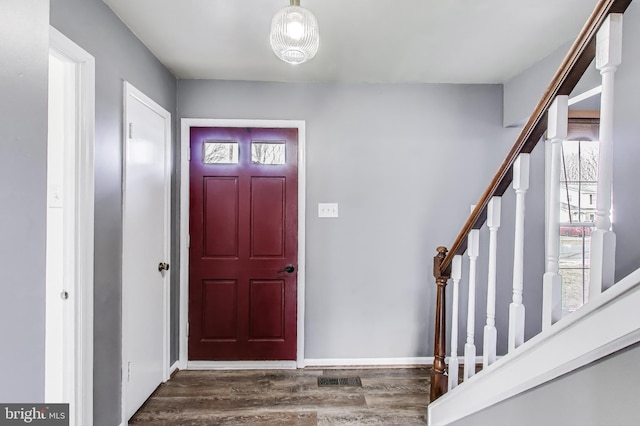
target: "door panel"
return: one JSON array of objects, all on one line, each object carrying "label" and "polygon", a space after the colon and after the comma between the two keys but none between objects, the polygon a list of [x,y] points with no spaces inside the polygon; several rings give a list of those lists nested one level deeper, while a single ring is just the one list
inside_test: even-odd
[{"label": "door panel", "polygon": [[297,265],[297,129],[214,128],[192,127],[191,131],[190,210],[189,360],[296,360],[297,304],[297,274],[282,271],[287,264]]},{"label": "door panel", "polygon": [[284,259],[285,255],[285,247],[284,240],[286,228],[285,204],[286,198],[286,187],[284,178],[261,178],[252,178],[251,193],[251,258],[266,257]]},{"label": "door panel", "polygon": [[203,326],[202,338],[210,341],[215,340],[237,340],[237,280],[205,280],[202,287],[203,293],[203,312],[209,313],[202,316]]},{"label": "door panel", "polygon": [[[224,257],[238,258],[239,237],[238,218],[239,214],[238,197],[238,177],[205,177],[204,182],[204,208],[203,217],[208,219],[203,223],[204,231],[204,248],[203,252],[204,256],[213,258]],[[219,199],[225,199],[226,203],[219,203]]]},{"label": "door panel", "polygon": [[251,288],[250,293],[250,321],[249,340],[255,340],[284,339],[285,335],[284,325],[285,315],[284,307],[285,305],[285,284],[284,280],[252,280],[250,284]]}]

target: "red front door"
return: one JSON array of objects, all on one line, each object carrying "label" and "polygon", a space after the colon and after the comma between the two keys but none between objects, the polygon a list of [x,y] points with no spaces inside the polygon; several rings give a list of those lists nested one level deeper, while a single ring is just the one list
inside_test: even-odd
[{"label": "red front door", "polygon": [[190,217],[189,360],[296,360],[297,282],[297,129],[231,128],[193,127],[190,134]]}]

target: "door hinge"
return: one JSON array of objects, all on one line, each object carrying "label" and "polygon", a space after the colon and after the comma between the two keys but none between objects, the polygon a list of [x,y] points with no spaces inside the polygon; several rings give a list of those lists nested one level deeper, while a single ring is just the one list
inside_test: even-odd
[{"label": "door hinge", "polygon": [[187,248],[190,248],[190,244],[191,242],[190,238],[190,234],[188,234],[187,237]]},{"label": "door hinge", "polygon": [[133,138],[133,131],[132,133],[133,127],[133,123],[131,122],[129,122],[128,127],[128,138],[131,139]]},{"label": "door hinge", "polygon": [[131,371],[132,363],[129,361],[127,364],[127,381],[130,381],[131,379]]},{"label": "door hinge", "polygon": [[187,161],[191,161],[191,156],[190,149],[187,150],[187,156],[186,154],[187,160]]},{"label": "door hinge", "polygon": [[190,331],[190,324],[188,321],[186,324],[186,334],[188,338]]}]

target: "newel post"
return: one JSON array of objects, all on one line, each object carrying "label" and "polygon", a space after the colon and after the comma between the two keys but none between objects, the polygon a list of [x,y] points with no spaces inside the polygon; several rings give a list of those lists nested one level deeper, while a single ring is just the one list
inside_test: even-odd
[{"label": "newel post", "polygon": [[438,254],[434,258],[434,274],[437,290],[434,343],[434,357],[433,368],[431,373],[430,394],[430,401],[432,402],[447,392],[447,376],[445,359],[446,343],[446,324],[445,291],[447,282],[450,277],[450,266],[441,272],[441,266],[447,254],[447,247],[437,247]]}]

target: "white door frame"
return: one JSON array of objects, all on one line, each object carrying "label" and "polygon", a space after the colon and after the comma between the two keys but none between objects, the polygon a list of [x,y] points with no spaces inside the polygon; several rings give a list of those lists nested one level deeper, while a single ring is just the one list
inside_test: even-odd
[{"label": "white door frame", "polygon": [[[304,348],[305,314],[305,246],[306,166],[306,122],[302,120],[209,119],[181,118],[181,137],[180,150],[181,166],[180,189],[180,344],[179,369],[185,369],[240,368],[244,369],[257,368],[303,368],[305,364]],[[188,313],[189,291],[189,231],[190,155],[190,127],[234,127],[275,128],[298,128],[298,261],[297,292],[297,358],[295,362],[287,361],[263,361],[253,362],[249,361],[227,362],[188,362]]]},{"label": "white door frame", "polygon": [[76,97],[76,127],[74,193],[75,202],[72,207],[76,218],[72,254],[67,261],[72,265],[64,265],[74,272],[71,281],[67,284],[73,305],[74,318],[69,322],[71,339],[69,349],[74,358],[72,377],[65,377],[65,386],[72,390],[71,417],[79,425],[93,425],[93,318],[94,302],[93,298],[94,272],[94,159],[95,119],[95,60],[92,56],[54,28],[50,26],[50,48],[74,65],[76,69],[75,89]]},{"label": "white door frame", "polygon": [[[165,222],[165,233],[167,237],[165,247],[165,258],[167,262],[171,260],[171,184],[172,162],[171,129],[171,114],[161,106],[128,82],[124,80],[123,89],[123,141],[127,141],[127,102],[130,96],[135,98],[164,119],[165,127]],[[170,275],[167,273],[163,290],[163,355],[163,365],[162,380],[166,381],[169,377],[170,347],[169,325],[170,315]],[[127,411],[125,369],[124,362],[127,358],[127,348],[125,342],[125,333],[121,332],[121,340],[121,377],[121,412],[122,424],[129,424],[126,415]],[[125,309],[125,282],[123,269],[122,286],[122,294],[121,307],[123,313]],[[124,170],[127,159],[123,143],[122,162]],[[126,216],[126,206],[123,201],[122,211],[123,223]],[[126,177],[123,171],[122,187],[124,196]],[[123,244],[125,240],[123,235]]]}]

